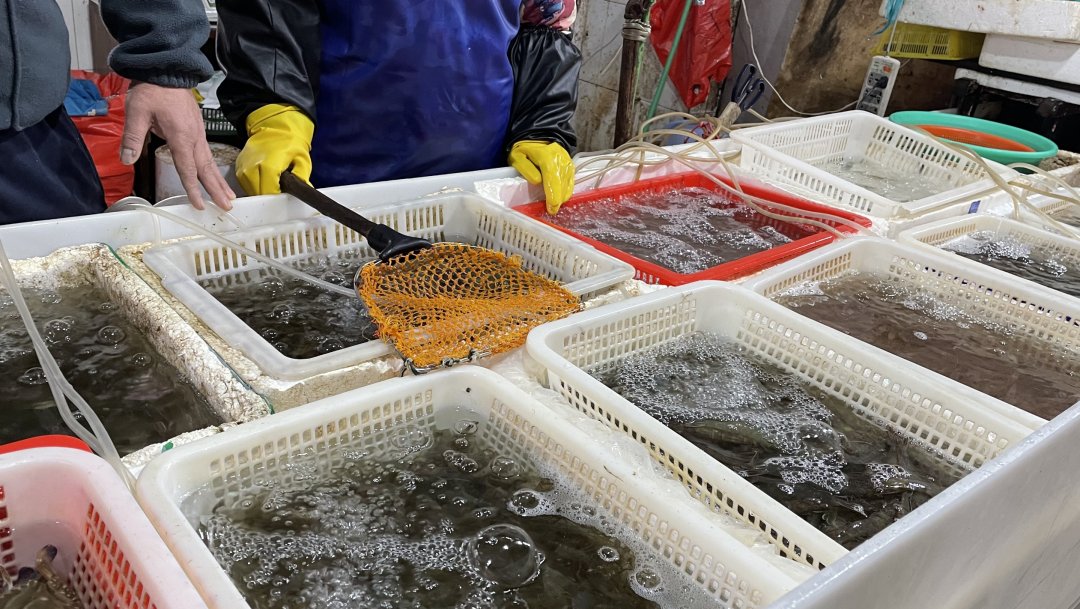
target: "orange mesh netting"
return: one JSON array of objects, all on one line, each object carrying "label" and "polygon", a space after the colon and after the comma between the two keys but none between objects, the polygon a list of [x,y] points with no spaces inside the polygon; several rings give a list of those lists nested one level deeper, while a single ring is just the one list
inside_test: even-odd
[{"label": "orange mesh netting", "polygon": [[383,339],[390,341],[415,368],[430,368],[443,364],[445,360],[465,360],[475,353],[496,354],[523,345],[531,328],[561,318],[580,309],[580,300],[556,282],[523,268],[521,259],[482,248],[458,244],[442,243],[384,262],[367,264],[361,269],[358,291]]}]

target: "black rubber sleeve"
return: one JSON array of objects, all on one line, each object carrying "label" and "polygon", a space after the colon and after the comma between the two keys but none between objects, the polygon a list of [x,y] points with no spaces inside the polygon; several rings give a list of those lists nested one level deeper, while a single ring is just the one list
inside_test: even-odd
[{"label": "black rubber sleeve", "polygon": [[508,54],[514,73],[515,86],[511,114],[506,143],[507,152],[517,141],[534,140],[557,142],[573,154],[578,143],[572,123],[577,103],[581,54],[568,34],[550,28],[525,25],[511,43]]}]

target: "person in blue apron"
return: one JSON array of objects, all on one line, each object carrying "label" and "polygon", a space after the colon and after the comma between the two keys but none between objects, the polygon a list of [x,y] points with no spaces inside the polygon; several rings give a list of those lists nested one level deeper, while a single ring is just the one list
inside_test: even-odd
[{"label": "person in blue apron", "polygon": [[573,192],[572,154],[577,140],[571,124],[576,105],[581,56],[568,34],[577,11],[573,0],[218,0],[218,57],[227,75],[217,94],[229,119],[249,135],[236,164],[238,179],[248,194],[279,193],[279,175],[288,169],[320,187],[478,170],[510,164],[532,183],[542,184],[552,214]]}]

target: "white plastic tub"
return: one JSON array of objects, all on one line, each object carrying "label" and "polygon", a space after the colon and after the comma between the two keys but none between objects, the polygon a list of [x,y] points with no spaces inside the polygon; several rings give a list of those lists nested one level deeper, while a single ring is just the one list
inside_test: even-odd
[{"label": "white plastic tub", "polygon": [[166,541],[179,558],[210,607],[236,609],[249,606],[201,540],[179,507],[192,492],[209,487],[215,500],[280,474],[291,459],[313,451],[319,468],[331,466],[343,447],[379,447],[396,429],[406,425],[445,429],[465,415],[479,419],[481,442],[555,467],[593,499],[596,507],[630,529],[711,596],[734,608],[747,609],[766,605],[795,583],[720,529],[693,504],[669,502],[646,491],[631,470],[600,448],[586,435],[494,373],[470,365],[419,377],[389,381],[304,406],[228,431],[199,443],[178,449],[154,461],[140,476],[136,495]]},{"label": "white plastic tub", "polygon": [[[765,272],[745,285],[769,298],[800,284],[823,281],[851,272],[870,273],[933,292],[943,301],[960,307],[978,318],[997,322],[1040,340],[1049,354],[1058,348],[1080,349],[1080,303],[1057,292],[1030,282],[1024,282],[1010,275],[951,254],[874,238],[851,238]],[[995,400],[987,404],[997,404],[999,413],[1035,430],[1046,423],[1042,418]],[[957,387],[966,390],[973,399],[985,400],[986,396],[974,388]],[[924,370],[925,376],[941,376],[932,371]]]},{"label": "white plastic tub", "polygon": [[[1024,244],[1037,250],[1043,255],[1051,256],[1055,259],[1070,265],[1080,265],[1080,241],[1039,229],[1012,219],[990,216],[972,216],[942,222],[938,222],[904,232],[899,237],[899,242],[919,246],[928,246],[945,251],[944,247],[949,243],[959,238],[978,232],[992,233],[994,239],[1008,239]],[[1021,282],[1038,286],[1038,282],[1010,275],[1014,279]],[[1073,298],[1067,295],[1059,293],[1061,298]]]},{"label": "white plastic tub", "polygon": [[[851,111],[823,116],[807,118],[738,130],[732,133],[731,138],[743,146],[740,167],[766,181],[787,187],[814,200],[886,219],[903,218],[938,209],[957,202],[974,200],[980,193],[992,191],[997,187],[978,162],[955,152],[931,137],[867,112]],[[818,164],[863,159],[873,161],[907,173],[923,175],[945,185],[945,189],[931,196],[908,202],[894,201],[814,166]],[[990,166],[1003,175],[1013,175],[1012,170],[990,162]]]},{"label": "white plastic tub", "polygon": [[747,522],[765,532],[783,554],[821,569],[846,554],[842,547],[682,437],[594,378],[622,359],[698,331],[728,337],[750,353],[851,404],[857,414],[937,449],[962,473],[979,466],[1030,433],[1030,429],[1000,414],[990,398],[970,399],[950,380],[925,376],[924,370],[798,315],[746,289],[718,282],[698,282],[590,311],[565,320],[544,325],[530,334],[527,352],[543,369],[547,385],[562,394],[576,409],[619,430],[645,445],[700,501]]},{"label": "white plastic tub", "polygon": [[[405,233],[438,241],[459,241],[522,257],[526,268],[566,284],[567,289],[580,296],[587,296],[633,277],[633,268],[549,227],[473,194],[459,193],[363,210],[367,217]],[[298,380],[392,354],[392,347],[380,341],[372,341],[307,359],[290,358],[280,352],[198,284],[199,280],[224,278],[262,267],[260,263],[207,239],[196,239],[152,248],[142,256],[146,265],[161,277],[162,285],[211,329],[275,379]],[[227,234],[231,239],[283,262],[319,254],[331,255],[348,251],[373,259],[375,254],[360,235],[327,218],[318,217]]]},{"label": "white plastic tub", "polygon": [[34,448],[0,456],[0,567],[14,575],[20,567],[33,567],[36,553],[45,545],[57,546],[56,570],[76,592],[83,609],[197,609],[205,606],[197,592],[118,476],[104,460],[84,452],[68,448]]}]

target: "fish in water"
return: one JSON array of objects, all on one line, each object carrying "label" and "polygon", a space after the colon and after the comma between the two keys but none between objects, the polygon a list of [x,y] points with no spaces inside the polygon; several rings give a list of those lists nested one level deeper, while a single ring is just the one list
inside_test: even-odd
[{"label": "fish in water", "polygon": [[75,592],[55,570],[53,564],[58,552],[56,546],[46,545],[37,553],[35,568],[25,567],[19,571],[17,578],[12,579],[6,569],[0,569],[0,609],[80,609],[81,606]]}]

